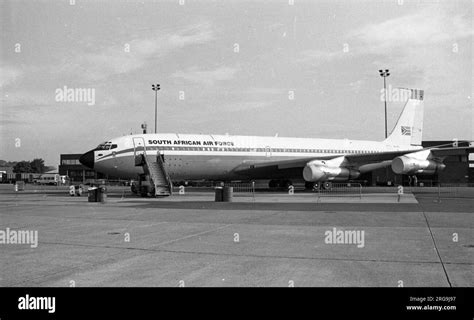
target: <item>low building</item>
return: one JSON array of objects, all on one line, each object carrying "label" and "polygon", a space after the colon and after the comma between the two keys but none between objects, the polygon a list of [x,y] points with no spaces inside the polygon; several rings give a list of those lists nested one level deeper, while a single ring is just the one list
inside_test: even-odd
[{"label": "low building", "polygon": [[15,175],[13,172],[13,167],[0,167],[0,182],[3,183],[10,183],[15,179]]},{"label": "low building", "polygon": [[82,154],[61,154],[60,156],[59,175],[68,177],[70,183],[85,183],[103,179],[121,181],[122,179],[115,177],[113,177],[100,173],[81,164],[79,160]]},{"label": "low building", "polygon": [[86,183],[88,180],[99,179],[101,178],[99,173],[90,168],[86,167],[79,162],[79,159],[82,154],[60,154],[60,164],[58,170],[60,175],[67,176],[71,183]]},{"label": "low building", "polygon": [[474,153],[471,153],[469,156],[469,176],[468,180],[470,184],[474,184]]},{"label": "low building", "polygon": [[0,174],[13,174],[13,167],[0,167]]}]

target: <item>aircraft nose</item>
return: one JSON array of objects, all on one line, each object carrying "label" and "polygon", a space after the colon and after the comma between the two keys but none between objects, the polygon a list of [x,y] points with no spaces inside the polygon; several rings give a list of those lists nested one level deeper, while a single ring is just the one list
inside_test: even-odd
[{"label": "aircraft nose", "polygon": [[92,170],[94,167],[94,151],[92,150],[83,154],[79,159],[80,163],[87,167],[91,168]]}]

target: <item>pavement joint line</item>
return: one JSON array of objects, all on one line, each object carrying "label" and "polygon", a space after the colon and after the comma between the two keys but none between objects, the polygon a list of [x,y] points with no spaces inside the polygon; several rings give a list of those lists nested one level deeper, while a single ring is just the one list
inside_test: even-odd
[{"label": "pavement joint line", "polygon": [[[397,260],[371,259],[354,259],[336,258],[314,257],[288,256],[280,256],[276,255],[272,256],[268,255],[248,254],[221,253],[217,252],[212,252],[192,251],[150,248],[125,247],[107,246],[72,243],[48,242],[40,242],[43,244],[60,245],[71,246],[114,249],[131,250],[142,251],[152,253],[157,253],[161,252],[170,253],[178,253],[189,254],[218,256],[241,257],[259,258],[282,259],[314,260],[331,261],[367,262],[395,263],[414,264],[439,264],[438,260],[429,261]],[[452,262],[446,264],[459,265],[474,265],[474,264]]]},{"label": "pavement joint line", "polygon": [[[263,214],[263,212],[259,212],[262,213],[262,216],[256,216],[250,217],[246,219],[240,223],[238,224],[242,224],[246,225],[248,222],[249,226],[252,222],[257,222],[262,219],[264,219],[282,214],[283,213],[285,213],[285,211],[278,211],[271,213],[267,214]],[[247,223],[244,223],[245,222]]]},{"label": "pavement joint line", "polygon": [[[263,210],[257,212],[262,215],[269,216],[279,214],[289,214],[287,215],[296,214],[306,214],[310,212],[315,214],[324,213],[334,213],[327,210],[312,211],[302,210],[285,210],[287,211],[279,210]],[[409,211],[405,212],[391,211],[370,211],[366,212],[352,211],[342,211],[336,213],[351,214],[377,214],[381,213],[392,214],[398,214],[400,213],[417,215],[421,211]],[[171,208],[160,208],[169,211],[176,211],[188,210],[193,212],[197,210],[208,211],[210,210],[206,208],[204,209],[193,209]],[[238,209],[234,209],[232,210],[215,210],[218,211],[223,211],[227,212],[238,211],[252,211],[254,210]],[[45,217],[64,218],[53,215],[40,215],[42,216],[33,215],[36,217]],[[88,216],[82,217],[83,216],[74,217],[76,216],[66,217],[69,218],[79,218],[81,219],[92,218]],[[0,215],[12,215],[12,213],[8,213],[0,212]],[[138,216],[149,212],[142,211],[137,214]],[[146,208],[140,210],[150,210],[153,208]],[[267,214],[265,213],[274,211],[275,212]],[[24,209],[35,209],[34,207]],[[24,215],[27,216],[33,216],[31,215]]]},{"label": "pavement joint line", "polygon": [[[111,218],[85,217],[75,216],[63,217],[59,217],[52,215],[41,215],[39,218],[50,218],[68,220],[75,220],[73,219],[82,220],[118,221],[137,222],[145,222],[149,220],[122,218]],[[337,226],[346,228],[353,227],[359,227],[360,225],[353,224],[349,225],[327,224],[319,224],[315,225],[303,224],[259,224],[259,226],[271,226],[294,227],[307,227],[311,228],[320,227],[326,227]],[[231,225],[252,225],[252,222],[258,222],[259,219],[266,218],[287,212],[282,210],[281,212],[264,215],[260,217],[251,218],[241,221],[228,224]],[[418,226],[368,226],[368,228],[381,229],[387,228],[388,229],[398,229],[421,228],[424,226],[420,225]],[[168,223],[178,223],[181,221],[172,220],[164,221],[155,222],[154,224]],[[452,229],[453,227],[436,226],[431,229]],[[197,223],[208,224],[207,222],[185,221],[182,223]],[[455,227],[458,229],[473,229],[470,227]],[[25,216],[38,218],[36,215],[23,215]],[[308,211],[293,211],[291,212],[305,213]],[[12,216],[9,214],[0,213],[0,215]],[[410,213],[417,214],[421,212],[407,212]],[[1,226],[9,227],[6,225],[0,225]],[[428,212],[432,214],[437,212]],[[136,215],[141,215],[145,213],[141,213]],[[375,214],[376,212],[370,212]],[[363,226],[367,228],[364,224]]]},{"label": "pavement joint line", "polygon": [[[278,224],[258,224],[259,227],[263,226],[272,227],[278,226],[281,227],[292,227],[299,228],[303,227],[312,228],[318,228],[339,227],[345,229],[362,226],[366,228],[377,229],[402,229],[423,228],[423,226],[413,226],[393,227],[356,225],[356,224],[345,225],[339,224],[320,224],[316,225],[300,224],[284,224],[286,225]],[[171,224],[173,223],[196,224],[212,224],[207,222],[183,221],[169,220],[171,221],[159,221],[154,223],[154,225],[162,224],[167,223]],[[104,221],[124,221],[132,223],[133,222],[147,222],[148,220],[119,219],[118,219],[109,218],[111,219],[90,219],[97,222],[97,220]],[[253,224],[247,224],[248,220],[247,221],[231,223],[227,225],[237,226],[239,225],[248,226],[253,226]],[[68,218],[62,218],[68,220],[78,219],[79,220],[85,220],[88,218],[73,217]],[[433,229],[452,229],[452,227],[433,227]],[[457,228],[460,229],[473,229],[467,227]],[[13,229],[17,230],[22,228],[17,227],[9,229]],[[31,225],[30,227],[34,227],[39,225]],[[250,221],[253,222],[259,222],[257,221]],[[2,226],[10,227],[6,225]],[[221,224],[219,223],[213,223],[216,224]]]},{"label": "pavement joint line", "polygon": [[447,281],[450,287],[451,288],[452,288],[452,284],[450,280],[445,266],[439,251],[431,228],[427,217],[423,206],[424,205],[420,204],[421,208],[423,209],[422,212],[424,218],[426,222],[426,224],[430,233],[431,238],[436,252],[440,263],[441,263],[441,265]]},{"label": "pavement joint line", "polygon": [[[153,250],[144,248],[122,247],[108,246],[86,245],[82,244],[70,244],[64,243],[44,242],[39,242],[45,244],[67,245],[87,247],[91,247],[110,248],[132,250],[138,250],[148,252],[149,255],[153,252],[157,252],[157,250]],[[232,225],[233,224],[228,224],[211,230],[207,230],[199,233],[189,235],[181,238],[175,239],[158,244],[157,246],[167,245],[168,244],[194,237],[219,230],[223,229]],[[99,265],[99,263],[95,264],[91,263],[84,263],[71,269],[77,269],[83,266],[90,266]],[[113,256],[120,254],[118,253],[113,255],[109,256],[109,258]],[[27,280],[31,281],[32,279]],[[58,272],[64,272],[60,271]]]},{"label": "pavement joint line", "polygon": [[234,224],[226,224],[226,225],[215,228],[214,228],[211,230],[209,230],[201,232],[183,237],[176,239],[167,241],[157,244],[157,246],[161,246],[165,245],[179,241],[184,240],[202,235],[223,229],[233,225]]},{"label": "pavement joint line", "polygon": [[[56,276],[62,273],[65,274],[69,273],[68,271],[72,270],[81,269],[89,267],[93,267],[102,264],[100,263],[94,263],[86,263],[80,264],[72,268],[69,268],[66,270],[59,271],[47,276],[41,276],[34,278],[27,279],[13,284],[8,284],[5,286],[18,286],[23,283],[25,283],[39,279],[43,279],[46,277],[52,278],[50,277]],[[362,260],[351,260],[335,259],[338,261],[364,262],[371,262],[394,263],[400,263],[431,264],[437,264],[437,262],[414,262],[392,261],[388,261],[384,260],[380,261]],[[205,255],[209,253],[200,253],[184,252],[165,250],[161,250],[157,251],[155,250],[151,250],[146,254],[152,254],[160,252],[170,253],[201,254]],[[295,259],[294,257],[271,257],[269,258],[288,259]],[[473,264],[461,263],[447,263],[445,264],[462,265],[471,265]],[[37,281],[37,285],[38,284],[44,283],[50,280],[48,278],[43,281]],[[112,257],[121,253],[116,253],[108,257]],[[323,261],[331,259],[329,259],[319,259]],[[261,256],[256,256],[254,257],[258,258]],[[317,260],[316,258],[311,260]],[[301,258],[296,258],[297,259]]]},{"label": "pavement joint line", "polygon": [[[474,199],[472,197],[466,196],[460,196],[456,197],[442,197],[439,199],[446,200],[458,200],[460,199],[474,201]],[[430,199],[437,199],[439,198],[435,195],[433,196],[417,196],[417,198]]]},{"label": "pavement joint line", "polygon": [[[142,209],[146,210],[151,209],[182,210],[207,210],[211,209],[216,210],[229,210],[227,211],[240,210],[252,211],[260,209],[254,207],[256,204],[261,205],[270,204],[274,205],[276,203],[257,203],[233,202],[238,205],[242,205],[243,207],[233,209],[229,209],[224,207],[219,208],[200,207],[202,208],[178,207],[169,207],[168,205],[174,204],[178,202],[145,203],[141,202],[129,202],[130,206],[123,206],[124,202],[120,203],[121,208],[131,207],[139,210]],[[41,205],[45,207],[70,207],[94,209],[107,209],[114,208],[114,205],[119,203],[109,203],[97,205],[95,204],[90,204],[86,202],[75,202],[65,201],[62,203],[52,203],[48,204],[42,203]],[[284,211],[315,212],[322,212],[332,210],[331,206],[337,206],[342,204],[340,203],[323,203],[324,208],[318,207],[311,207],[311,210],[294,210],[290,209]],[[39,203],[29,203],[31,204],[22,203],[22,205],[10,205],[7,207],[17,207],[23,209],[34,209]],[[420,212],[418,211],[404,211],[370,210],[369,212],[391,212],[395,213],[408,212]],[[360,213],[360,211],[352,210],[342,210],[342,212],[351,212]],[[295,201],[290,203],[279,203],[277,204],[290,205],[296,205]],[[193,202],[182,202],[183,205],[197,204]],[[203,202],[203,204],[210,205],[212,206],[215,202]],[[402,205],[407,205],[411,206],[416,204],[413,203],[409,204],[399,204]],[[311,203],[301,203],[305,205],[311,205]],[[372,205],[379,205],[377,202]],[[388,204],[379,204],[382,205],[390,205]],[[271,211],[269,210],[260,210],[263,211]],[[163,203],[163,207],[159,205]],[[247,205],[251,203],[251,207]],[[360,205],[355,203],[354,205]]]},{"label": "pavement joint line", "polygon": [[[201,232],[189,235],[176,239],[174,239],[160,243],[156,245],[157,247],[170,244],[179,241],[185,240],[190,238],[195,237],[209,233],[210,233],[223,229],[233,225],[234,224],[226,224],[226,225],[215,228]],[[108,246],[91,245],[79,244],[63,243],[57,242],[49,242],[45,241],[47,242],[39,242],[45,244],[69,245],[73,245],[89,247],[112,248],[120,249],[135,250],[149,251],[153,251],[153,250],[145,248],[124,247]],[[166,222],[159,222],[162,223],[168,223]]]}]

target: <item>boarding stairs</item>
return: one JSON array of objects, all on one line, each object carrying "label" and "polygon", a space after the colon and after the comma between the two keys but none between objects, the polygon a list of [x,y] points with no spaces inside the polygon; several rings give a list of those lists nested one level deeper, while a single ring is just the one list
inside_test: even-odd
[{"label": "boarding stairs", "polygon": [[155,156],[144,153],[135,155],[135,166],[142,166],[148,182],[149,184],[154,186],[154,195],[158,197],[169,196],[172,194],[172,183],[170,178],[166,171],[162,157],[159,153]]}]

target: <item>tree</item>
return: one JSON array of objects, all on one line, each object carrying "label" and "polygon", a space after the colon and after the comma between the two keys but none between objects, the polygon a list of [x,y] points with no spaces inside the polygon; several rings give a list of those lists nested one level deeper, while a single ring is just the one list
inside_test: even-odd
[{"label": "tree", "polygon": [[45,169],[44,160],[40,158],[35,158],[37,159],[32,159],[34,160],[30,162],[31,170],[32,173],[44,173],[45,171]]},{"label": "tree", "polygon": [[30,162],[26,161],[20,161],[14,166],[13,171],[15,173],[28,173],[32,171]]},{"label": "tree", "polygon": [[0,160],[0,167],[13,167],[18,163],[14,161],[13,162],[11,161]]}]

